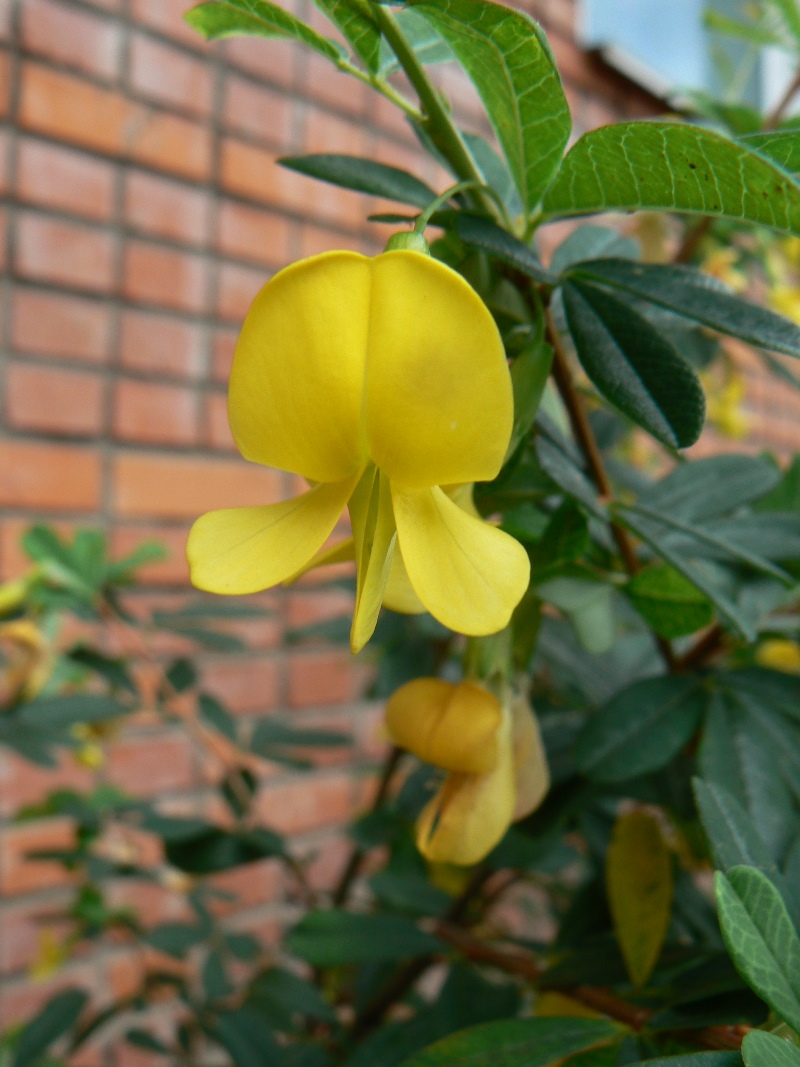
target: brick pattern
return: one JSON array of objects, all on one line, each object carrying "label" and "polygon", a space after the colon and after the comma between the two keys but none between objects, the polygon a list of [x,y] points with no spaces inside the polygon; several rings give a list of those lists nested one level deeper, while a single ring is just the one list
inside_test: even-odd
[{"label": "brick pattern", "polygon": [[[375,252],[383,240],[364,220],[383,204],[291,174],[274,164],[281,154],[333,150],[355,153],[409,168],[441,188],[446,178],[422,153],[403,120],[386,102],[289,43],[241,39],[210,47],[181,20],[190,0],[0,0],[0,255],[5,263],[0,391],[0,573],[7,578],[22,566],[18,536],[30,521],[44,519],[66,530],[85,523],[105,527],[121,553],[152,537],[169,547],[170,559],[144,569],[143,603],[174,602],[188,580],[182,545],[191,519],[207,508],[278,500],[291,488],[282,476],[248,465],[235,454],[225,413],[225,385],[238,323],[256,291],[273,272],[293,259],[337,246]],[[307,722],[351,729],[358,742],[353,758],[362,766],[382,752],[376,708],[359,700],[365,672],[338,649],[312,644],[286,652],[280,643],[284,627],[337,613],[343,598],[310,585],[269,595],[270,617],[238,625],[252,647],[240,657],[203,656],[204,684],[243,719],[279,711]],[[0,1023],[27,1014],[59,985],[77,980],[101,995],[132,988],[143,962],[123,946],[108,946],[45,986],[30,986],[23,974],[36,949],[37,917],[64,899],[64,880],[57,867],[25,859],[27,850],[64,846],[71,829],[62,819],[0,826],[0,981],[7,981]],[[329,755],[311,777],[268,773],[258,803],[263,819],[300,838],[300,846],[315,857],[312,877],[329,881],[342,862],[341,826],[364,800],[364,782]],[[143,722],[111,746],[109,771],[117,785],[204,811],[211,772],[185,735]],[[565,78],[577,132],[613,118],[651,113],[654,102],[580,53],[573,41],[573,0],[526,0],[528,9],[543,21]],[[241,896],[234,920],[274,939],[290,887],[273,863],[219,879]],[[88,775],[68,761],[47,774],[0,753],[0,821],[56,785],[80,789]],[[119,887],[120,898],[136,903],[153,922],[176,916],[177,899],[162,887]],[[438,73],[465,125],[488,133],[469,83],[455,70]],[[139,1063],[119,1042],[111,1064]],[[297,13],[323,26],[309,2],[298,0]]]}]

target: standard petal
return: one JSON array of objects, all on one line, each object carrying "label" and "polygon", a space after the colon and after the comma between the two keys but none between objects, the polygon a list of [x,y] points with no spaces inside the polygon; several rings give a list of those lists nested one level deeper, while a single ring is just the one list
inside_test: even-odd
[{"label": "standard petal", "polygon": [[294,575],[312,558],[331,534],[357,481],[355,476],[340,482],[319,485],[298,497],[273,505],[216,510],[201,516],[193,525],[186,545],[193,585],[217,594],[243,594],[257,592],[279,583]]},{"label": "standard petal", "polygon": [[512,822],[524,818],[538,808],[549,790],[550,776],[545,750],[537,717],[527,700],[518,696],[511,705],[516,794],[516,803]]},{"label": "standard petal", "polygon": [[484,635],[503,630],[528,586],[530,567],[527,553],[516,540],[482,520],[472,517],[459,507],[439,488],[423,490],[402,490],[393,485],[392,493],[399,543],[410,581],[421,601],[432,615],[449,628],[468,635]]},{"label": "standard petal", "polygon": [[511,380],[500,335],[489,311],[468,283],[448,267],[427,256],[408,251],[392,251],[374,258],[365,413],[367,438],[372,459],[395,483],[413,488],[492,479],[500,470],[512,429],[513,407]]},{"label": "standard petal", "polygon": [[392,740],[424,761],[447,770],[471,774],[485,774],[496,766],[498,758],[498,733],[502,720],[502,709],[497,699],[483,687],[470,682],[456,684],[434,678],[419,678],[397,689],[386,705],[386,725]]},{"label": "standard petal", "polygon": [[228,413],[233,435],[242,454],[252,461],[303,475],[312,481],[331,482],[346,478],[362,465],[364,446],[361,414],[370,312],[372,260],[353,252],[330,252],[298,262],[275,275],[261,290],[247,314],[237,343],[229,386]]},{"label": "standard petal", "polygon": [[354,539],[350,537],[338,542],[334,545],[321,549],[302,567],[283,582],[284,585],[290,585],[312,570],[325,565],[343,562],[353,562],[355,558]]},{"label": "standard petal", "polygon": [[505,710],[499,736],[499,757],[495,769],[488,774],[478,775],[450,774],[436,795],[423,810],[417,824],[417,843],[420,850],[430,861],[469,866],[482,860],[503,837],[511,821],[515,805],[515,793],[510,714]]}]

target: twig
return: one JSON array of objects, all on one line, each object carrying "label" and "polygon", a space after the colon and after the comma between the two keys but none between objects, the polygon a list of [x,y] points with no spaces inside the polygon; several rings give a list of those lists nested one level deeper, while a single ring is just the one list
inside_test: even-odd
[{"label": "twig", "polygon": [[[345,903],[351,886],[358,874],[365,855],[365,850],[355,845],[338,883],[333,892],[332,899],[334,906],[340,907]],[[387,796],[391,781],[403,755],[403,750],[395,746],[389,752],[385,761],[375,797],[370,809],[371,814],[378,811],[383,805]]]},{"label": "twig", "polygon": [[764,131],[771,131],[777,128],[783,119],[785,111],[798,91],[800,91],[800,67],[796,72],[793,78],[777,105],[767,117],[764,124]]}]

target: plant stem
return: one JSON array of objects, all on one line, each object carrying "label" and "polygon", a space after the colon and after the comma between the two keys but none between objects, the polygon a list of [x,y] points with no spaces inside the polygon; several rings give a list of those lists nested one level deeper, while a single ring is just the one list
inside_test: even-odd
[{"label": "plant stem", "polygon": [[402,110],[411,121],[418,123],[423,122],[423,115],[415,105],[398,91],[386,80],[376,75],[370,75],[345,59],[341,59],[336,64],[337,68],[341,71],[352,76],[377,91]]},{"label": "plant stem", "polygon": [[767,116],[764,125],[764,131],[770,131],[776,129],[780,124],[789,105],[796,94],[800,89],[800,69],[799,67],[792,80],[778,103],[771,113]]},{"label": "plant stem", "polygon": [[[420,123],[450,164],[459,179],[474,181],[480,185],[485,184],[485,179],[478,169],[458,128],[455,124],[446,106],[389,10],[381,3],[373,3],[372,8],[373,15],[382,33],[394,51],[399,63],[419,97],[423,112]],[[493,201],[480,189],[471,195],[491,217],[495,214]]]},{"label": "plant stem", "polygon": [[[332,899],[334,906],[339,907],[343,906],[346,901],[351,886],[358,874],[365,855],[365,850],[355,845],[339,881],[333,892]],[[384,763],[376,794],[370,809],[371,814],[377,811],[383,806],[386,799],[391,781],[404,753],[400,748],[393,746],[390,750]]]}]

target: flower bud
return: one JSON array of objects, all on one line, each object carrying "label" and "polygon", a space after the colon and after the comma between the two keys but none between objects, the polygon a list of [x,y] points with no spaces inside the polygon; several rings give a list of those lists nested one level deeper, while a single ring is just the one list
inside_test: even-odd
[{"label": "flower bud", "polygon": [[430,256],[430,249],[428,243],[423,234],[415,231],[404,231],[395,234],[390,237],[386,245],[385,251],[389,251],[404,250],[417,252],[426,255]]}]

